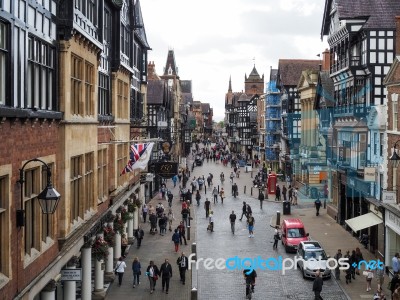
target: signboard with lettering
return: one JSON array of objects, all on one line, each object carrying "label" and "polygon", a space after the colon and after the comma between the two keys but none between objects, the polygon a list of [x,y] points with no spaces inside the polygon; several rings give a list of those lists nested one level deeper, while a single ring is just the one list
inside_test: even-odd
[{"label": "signboard with lettering", "polygon": [[61,272],[61,280],[64,281],[81,281],[82,279],[82,270],[81,268],[77,268],[75,269],[62,269]]},{"label": "signboard with lettering", "polygon": [[375,177],[376,171],[375,167],[365,167],[364,170],[364,181],[373,182],[376,180]]},{"label": "signboard with lettering", "polygon": [[155,174],[160,176],[164,178],[171,178],[176,175],[178,174],[178,163],[176,162],[158,162],[154,163],[154,165],[155,168],[154,171]]},{"label": "signboard with lettering", "polygon": [[387,225],[388,226],[398,234],[400,234],[400,218],[394,213],[389,210],[386,209],[385,212],[386,213],[385,218],[385,225]]},{"label": "signboard with lettering", "polygon": [[382,191],[382,202],[388,204],[396,204],[396,191]]}]

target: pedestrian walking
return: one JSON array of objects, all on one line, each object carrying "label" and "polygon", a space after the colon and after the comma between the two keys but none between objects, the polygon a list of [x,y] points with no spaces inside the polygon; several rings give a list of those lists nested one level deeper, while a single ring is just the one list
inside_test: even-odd
[{"label": "pedestrian walking", "polygon": [[216,187],[214,187],[212,193],[214,201],[214,205],[216,203],[218,203],[218,191]]},{"label": "pedestrian walking", "polygon": [[379,289],[377,290],[382,289],[384,282],[385,267],[384,269],[383,267],[381,268],[377,267],[375,272],[378,288]]},{"label": "pedestrian walking", "polygon": [[373,271],[369,268],[367,267],[365,271],[366,280],[367,284],[366,290],[367,292],[371,291],[371,283],[374,276]]},{"label": "pedestrian walking", "polygon": [[277,249],[278,245],[278,242],[281,238],[279,230],[279,226],[277,225],[276,224],[274,234],[274,238],[273,249]]},{"label": "pedestrian walking", "polygon": [[133,281],[133,288],[140,284],[141,266],[140,262],[138,258],[139,257],[135,257],[132,263]]},{"label": "pedestrian walking", "polygon": [[238,194],[238,187],[236,183],[235,182],[232,186],[232,194],[236,199],[236,197]]},{"label": "pedestrian walking", "polygon": [[185,284],[185,275],[186,271],[188,268],[188,258],[186,257],[184,252],[182,252],[180,257],[177,260],[177,264],[179,268],[180,276],[180,281],[181,281],[184,286]]},{"label": "pedestrian walking", "polygon": [[235,234],[235,227],[236,215],[233,210],[231,214],[230,213],[229,219],[230,221],[232,234]]},{"label": "pedestrian walking", "polygon": [[144,204],[142,208],[143,223],[146,223],[147,214],[148,212],[148,208],[146,204]]},{"label": "pedestrian walking", "polygon": [[284,185],[282,189],[283,202],[284,200],[286,203],[287,199],[287,189],[285,185]]},{"label": "pedestrian walking", "polygon": [[[340,280],[340,270],[341,272],[340,267],[338,263],[335,269],[335,276],[336,280]],[[336,255],[335,253],[334,259],[337,261],[335,262],[339,262],[339,261],[342,257],[341,249],[338,249]]]},{"label": "pedestrian walking", "polygon": [[135,232],[135,237],[137,241],[137,247],[138,249],[141,245],[142,240],[144,236],[144,232],[140,225],[139,225],[136,231]]},{"label": "pedestrian walking", "polygon": [[204,208],[206,212],[206,218],[210,217],[209,216],[210,209],[211,203],[207,197],[206,200],[204,203]]},{"label": "pedestrian walking", "polygon": [[249,234],[249,238],[254,238],[254,230],[253,232],[254,228],[255,220],[251,213],[250,213],[247,219],[247,222]]},{"label": "pedestrian walking", "polygon": [[197,190],[195,198],[197,203],[197,206],[200,206],[200,202],[201,198],[200,192],[201,191]]},{"label": "pedestrian walking", "polygon": [[247,217],[247,205],[245,201],[243,201],[242,212],[242,214],[240,220],[241,222],[244,215],[245,216]]},{"label": "pedestrian walking", "polygon": [[315,300],[322,300],[321,294],[322,290],[323,282],[322,278],[320,276],[320,270],[316,271],[316,278],[314,279],[313,286],[313,291],[315,296]]},{"label": "pedestrian walking", "polygon": [[291,185],[289,185],[288,192],[288,200],[293,206],[293,189]]},{"label": "pedestrian walking", "polygon": [[225,193],[223,188],[221,188],[220,194],[221,202],[223,205],[223,201],[225,197]]},{"label": "pedestrian walking", "polygon": [[183,239],[186,246],[187,244],[187,243],[185,235],[186,231],[185,230],[185,224],[184,226],[183,222],[180,222],[179,226],[176,228],[178,229],[180,245],[182,245],[182,241]]},{"label": "pedestrian walking", "polygon": [[394,274],[390,282],[390,288],[389,288],[391,292],[392,298],[392,300],[395,292],[396,291],[398,291],[398,288],[400,283],[400,279],[398,274],[396,274],[398,273]]},{"label": "pedestrian walking", "polygon": [[157,217],[154,212],[150,213],[149,218],[149,219],[151,227],[150,228],[150,232],[151,234],[155,234],[157,230]]},{"label": "pedestrian walking", "polygon": [[212,233],[214,230],[213,231],[214,227],[214,219],[213,212],[211,209],[209,216],[209,224],[207,228],[207,232],[209,229]]},{"label": "pedestrian walking", "polygon": [[174,219],[175,221],[174,215],[172,211],[172,209],[169,209],[168,216],[167,215],[168,220],[169,228],[170,233],[172,230],[172,223]]},{"label": "pedestrian walking", "polygon": [[293,191],[293,205],[297,205],[298,197],[298,188],[296,187]]},{"label": "pedestrian walking", "polygon": [[127,267],[123,257],[121,256],[116,264],[115,271],[116,275],[118,275],[118,282],[119,286],[121,286],[125,268]]},{"label": "pedestrian walking", "polygon": [[176,230],[175,228],[174,234],[173,232],[172,238],[171,238],[174,244],[175,250],[175,252],[178,252],[179,251],[180,235],[177,228]]},{"label": "pedestrian walking", "polygon": [[121,238],[121,254],[124,258],[125,256],[126,249],[128,245],[128,240],[126,234],[123,234]]},{"label": "pedestrian walking", "polygon": [[188,226],[189,210],[188,208],[185,208],[181,210],[182,220],[181,224],[182,223],[184,222],[186,227],[187,226]]},{"label": "pedestrian walking", "polygon": [[170,208],[172,207],[173,195],[171,191],[169,190],[168,189],[167,196],[168,200],[168,204]]},{"label": "pedestrian walking", "polygon": [[231,182],[233,185],[233,180],[235,176],[233,171],[232,173],[231,171],[230,178]]},{"label": "pedestrian walking", "polygon": [[258,198],[260,202],[260,207],[261,211],[263,209],[264,195],[261,189],[259,190],[259,194]]},{"label": "pedestrian walking", "polygon": [[165,262],[161,265],[160,270],[160,275],[162,278],[162,292],[164,292],[164,287],[165,289],[166,295],[167,293],[168,295],[170,279],[172,276],[172,267],[168,260],[169,259],[165,259]]},{"label": "pedestrian walking", "polygon": [[276,186],[275,194],[276,196],[275,201],[280,201],[281,193],[279,185]]},{"label": "pedestrian walking", "polygon": [[[359,266],[361,261],[365,260],[364,259],[362,254],[360,248],[357,247],[355,251],[355,256],[357,265]],[[356,274],[359,275],[360,275],[359,270],[359,268],[356,269]]]},{"label": "pedestrian walking", "polygon": [[319,211],[322,203],[321,202],[318,196],[314,203],[315,204],[316,212],[316,216],[319,216]]},{"label": "pedestrian walking", "polygon": [[158,279],[158,277],[160,273],[158,268],[154,263],[154,261],[150,261],[148,268],[147,266],[146,274],[148,277],[150,285],[150,294],[152,294],[155,290],[156,283]]},{"label": "pedestrian walking", "polygon": [[399,258],[399,254],[397,251],[392,259],[392,270],[394,274],[398,274],[399,272],[400,265]]}]

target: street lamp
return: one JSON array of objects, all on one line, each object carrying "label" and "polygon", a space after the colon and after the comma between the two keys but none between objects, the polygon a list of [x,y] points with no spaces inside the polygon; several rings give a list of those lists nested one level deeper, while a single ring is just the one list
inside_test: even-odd
[{"label": "street lamp", "polygon": [[40,205],[42,210],[43,214],[53,214],[57,207],[58,203],[60,199],[60,195],[53,187],[51,181],[51,171],[49,166],[43,161],[39,159],[35,158],[27,161],[20,170],[20,177],[18,181],[16,181],[20,184],[21,190],[21,209],[16,211],[17,223],[17,227],[21,227],[25,226],[25,212],[23,209],[23,185],[25,181],[24,176],[24,170],[27,164],[31,162],[36,161],[42,163],[46,167],[47,177],[47,184],[43,191],[37,196]]},{"label": "street lamp", "polygon": [[398,142],[400,142],[400,140],[399,140],[394,144],[393,149],[393,153],[391,157],[389,159],[389,163],[392,167],[397,168],[399,166],[400,162],[400,157],[396,152],[396,147]]}]

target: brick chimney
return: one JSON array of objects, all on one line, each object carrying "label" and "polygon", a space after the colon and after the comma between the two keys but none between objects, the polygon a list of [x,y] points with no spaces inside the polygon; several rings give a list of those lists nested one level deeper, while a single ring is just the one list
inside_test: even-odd
[{"label": "brick chimney", "polygon": [[400,16],[397,16],[395,17],[396,21],[396,35],[395,39],[396,39],[395,49],[395,53],[396,55],[400,55]]},{"label": "brick chimney", "polygon": [[330,69],[330,51],[328,49],[324,49],[326,50],[322,53],[322,71],[329,71]]}]

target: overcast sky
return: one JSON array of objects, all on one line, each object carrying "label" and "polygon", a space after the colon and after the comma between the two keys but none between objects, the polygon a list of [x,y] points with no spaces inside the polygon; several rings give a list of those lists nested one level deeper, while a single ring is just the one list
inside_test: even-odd
[{"label": "overcast sky", "polygon": [[316,55],[327,48],[327,43],[320,40],[320,34],[325,0],[205,0],[201,1],[189,0],[141,0],[141,5],[143,18],[148,41],[152,49],[149,53],[148,61],[154,61],[157,74],[162,75],[169,49],[173,49],[180,79],[192,80],[193,96],[195,100],[210,104],[214,111],[214,120],[219,121],[224,119],[224,101],[231,75],[232,81],[232,91],[237,92],[244,90],[244,77],[252,71],[254,63],[259,74],[265,76],[265,83],[269,80],[270,67],[277,68],[279,59],[318,59]]}]

